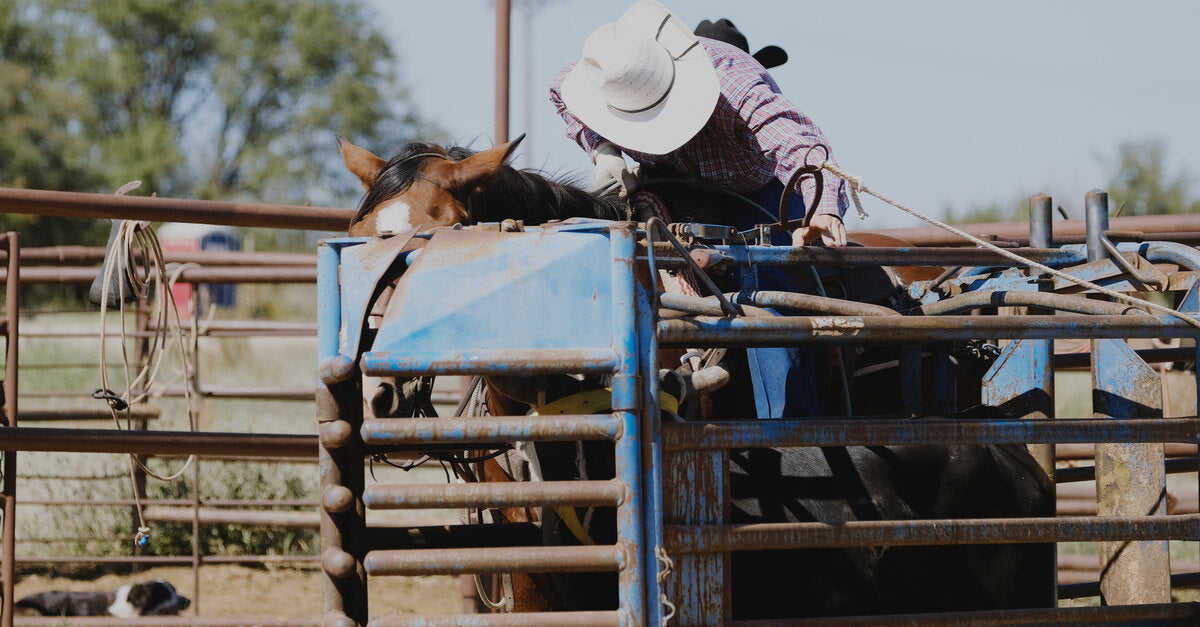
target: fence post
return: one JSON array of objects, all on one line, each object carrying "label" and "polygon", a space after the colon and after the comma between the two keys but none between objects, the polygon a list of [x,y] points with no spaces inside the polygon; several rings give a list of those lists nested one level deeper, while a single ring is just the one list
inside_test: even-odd
[{"label": "fence post", "polygon": [[[1160,516],[1165,514],[1165,485],[1164,447],[1162,443],[1097,443],[1095,454],[1097,501],[1097,516]],[[1159,376],[1122,340],[1101,339],[1093,341],[1092,353],[1093,373],[1093,413],[1096,418],[1162,418],[1162,394]],[[1130,541],[1121,542],[1100,542],[1101,597],[1104,605],[1120,605],[1170,602],[1168,541]]]},{"label": "fence post", "polygon": [[[5,288],[6,358],[3,386],[3,414],[0,418],[6,426],[17,427],[18,401],[18,334],[19,312],[19,239],[16,232],[7,232],[6,237],[8,256],[8,269]],[[3,452],[3,507],[2,538],[0,542],[0,625],[7,627],[13,625],[15,570],[15,519],[17,474],[16,451]]]}]

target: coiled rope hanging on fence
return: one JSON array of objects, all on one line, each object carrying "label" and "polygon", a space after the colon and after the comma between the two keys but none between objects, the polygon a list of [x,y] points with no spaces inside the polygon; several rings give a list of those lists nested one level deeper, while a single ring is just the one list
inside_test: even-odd
[{"label": "coiled rope hanging on fence", "polygon": [[860,216],[866,216],[858,194],[860,191],[868,194],[911,215],[986,249],[990,250],[1021,264],[1138,307],[1143,307],[1181,319],[1196,327],[1200,327],[1200,320],[1192,316],[1152,302],[1110,289],[1060,271],[1001,248],[936,219],[921,213],[885,195],[868,188],[859,177],[843,170],[827,161],[823,161],[821,167],[846,181],[853,202]]},{"label": "coiled rope hanging on fence", "polygon": [[[193,380],[191,366],[195,357],[199,331],[193,317],[188,339],[185,343],[183,326],[175,305],[172,289],[184,267],[172,268],[170,274],[159,241],[149,222],[126,220],[120,224],[103,266],[100,305],[100,369],[101,387],[97,395],[108,403],[116,429],[122,429],[119,413],[125,411],[125,430],[132,429],[132,404],[147,399],[162,366],[172,331],[179,351],[190,430],[197,431],[197,410],[191,387]],[[154,331],[150,336],[143,363],[136,374],[131,375],[124,311],[127,284],[140,303],[153,301],[152,318]],[[107,348],[106,317],[108,309],[109,295],[113,290],[114,268],[124,268],[124,277],[116,277],[122,361],[125,378],[124,393],[118,396],[110,391],[106,354]],[[150,529],[145,522],[142,502],[136,486],[136,467],[159,481],[171,481],[181,476],[195,461],[196,455],[190,455],[179,469],[167,475],[156,474],[134,455],[130,454],[129,474],[139,525],[134,542],[139,546],[145,546],[150,536]],[[136,250],[145,262],[145,277],[141,275],[131,261]],[[140,187],[140,182],[134,181],[119,188],[117,196]]]}]

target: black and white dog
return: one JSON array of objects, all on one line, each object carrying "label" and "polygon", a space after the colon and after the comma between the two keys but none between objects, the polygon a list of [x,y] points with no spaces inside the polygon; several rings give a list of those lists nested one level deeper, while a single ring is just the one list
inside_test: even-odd
[{"label": "black and white dog", "polygon": [[53,616],[113,616],[123,618],[152,615],[175,615],[189,607],[191,601],[177,593],[171,584],[162,579],[125,585],[113,591],[80,592],[61,590],[46,591],[24,597],[15,603],[17,614]]}]

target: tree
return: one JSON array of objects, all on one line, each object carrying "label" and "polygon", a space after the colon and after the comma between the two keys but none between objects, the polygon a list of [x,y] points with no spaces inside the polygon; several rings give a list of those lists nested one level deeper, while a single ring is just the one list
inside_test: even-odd
[{"label": "tree", "polygon": [[[103,179],[89,164],[90,143],[76,129],[88,123],[94,114],[86,98],[68,88],[67,83],[54,79],[52,38],[46,30],[27,23],[21,16],[30,9],[19,7],[16,0],[0,0],[0,186],[43,189],[68,190],[93,189],[101,185]],[[30,215],[0,216],[0,229],[21,231],[27,242],[65,243],[93,240],[107,233],[107,226],[90,220],[44,219]]]},{"label": "tree", "polygon": [[1147,215],[1189,213],[1200,212],[1200,200],[1190,196],[1192,178],[1186,171],[1169,178],[1165,170],[1166,146],[1160,139],[1122,142],[1118,147],[1115,172],[1107,190],[1114,208],[1123,206],[1122,215]]},{"label": "tree", "polygon": [[[334,134],[369,137],[380,146],[395,146],[425,129],[397,82],[395,54],[359,0],[279,0],[267,3],[244,0],[0,0],[0,131],[12,130],[19,122],[8,113],[53,112],[42,128],[24,131],[26,140],[10,141],[6,131],[0,139],[0,158],[19,153],[25,157],[4,160],[3,185],[108,193],[131,179],[143,180],[143,189],[165,196],[286,203],[349,204],[359,191],[353,178],[344,176]],[[38,141],[27,140],[36,130]]]}]

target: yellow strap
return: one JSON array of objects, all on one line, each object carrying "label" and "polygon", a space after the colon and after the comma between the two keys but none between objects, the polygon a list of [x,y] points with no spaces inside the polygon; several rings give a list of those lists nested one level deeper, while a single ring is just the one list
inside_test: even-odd
[{"label": "yellow strap", "polygon": [[[611,407],[611,388],[603,388],[574,394],[547,404],[530,412],[530,415],[578,415],[602,413]],[[595,545],[595,542],[581,523],[573,507],[563,506],[555,508],[561,519],[576,539],[583,545]],[[659,391],[659,408],[673,413],[678,413],[678,400],[672,395]]]},{"label": "yellow strap", "polygon": [[[611,388],[601,388],[577,393],[552,402],[531,411],[529,415],[576,415],[604,413],[611,407]],[[678,400],[671,395],[660,391],[659,396],[659,408],[672,413],[678,413]]]},{"label": "yellow strap", "polygon": [[559,506],[556,510],[562,520],[566,525],[573,535],[581,544],[588,545],[595,545],[595,541],[590,536],[577,517],[574,507],[564,506]]}]

